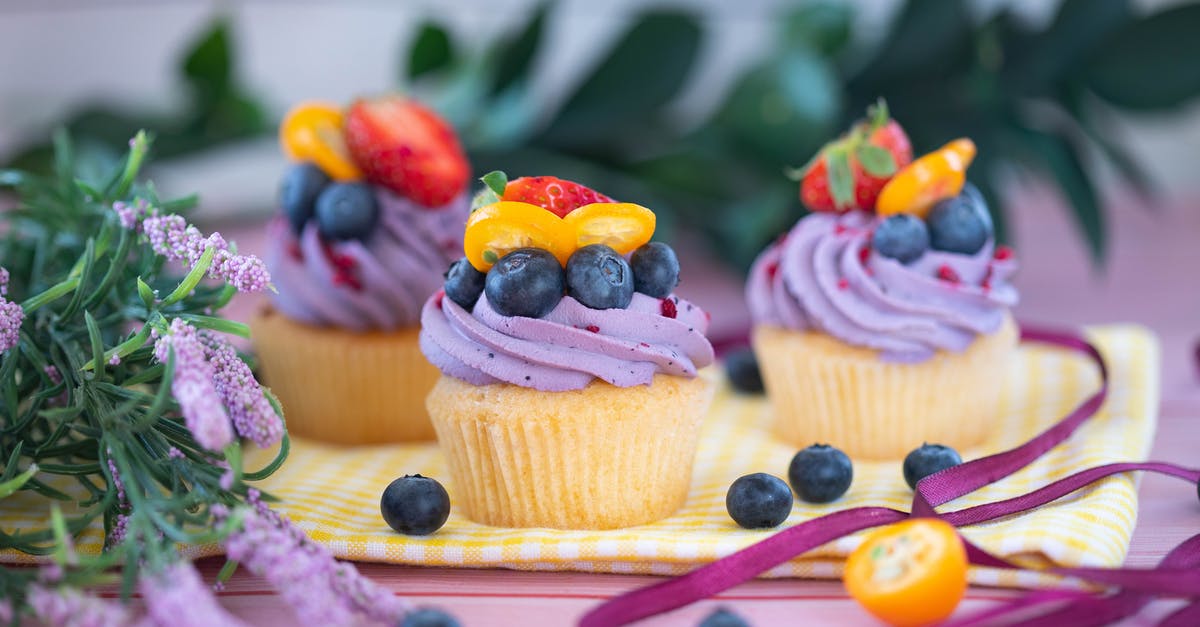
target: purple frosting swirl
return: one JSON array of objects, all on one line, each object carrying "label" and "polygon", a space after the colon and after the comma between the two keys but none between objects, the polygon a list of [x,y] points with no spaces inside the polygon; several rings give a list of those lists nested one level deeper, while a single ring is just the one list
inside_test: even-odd
[{"label": "purple frosting swirl", "polygon": [[[552,312],[540,319],[498,315],[483,294],[470,312],[439,293],[429,299],[422,310],[420,343],[425,356],[444,373],[475,385],[506,383],[546,391],[580,390],[597,378],[620,388],[650,383],[656,373],[694,378],[698,370],[714,360],[713,348],[705,336],[709,316],[693,304],[670,295],[670,302],[637,293],[627,309],[590,309],[571,297],[564,297]],[[675,318],[663,315],[674,306]]]},{"label": "purple frosting swirl", "polygon": [[452,261],[463,255],[462,232],[469,210],[469,201],[465,193],[444,207],[433,209],[423,207],[383,189],[377,189],[380,217],[374,232],[364,241],[324,242],[318,233],[315,220],[310,221],[297,238],[284,219],[277,219],[270,224],[266,263],[278,292],[272,296],[273,305],[291,319],[318,326],[332,326],[354,331],[389,330],[415,325],[419,319],[422,302],[442,286],[444,272]]},{"label": "purple frosting swirl", "polygon": [[930,250],[908,266],[869,249],[871,236],[878,220],[869,214],[854,212],[840,215],[824,213],[809,215],[799,221],[782,241],[767,248],[754,263],[747,287],[747,299],[754,322],[798,330],[815,329],[852,345],[879,350],[883,360],[910,363],[924,361],[940,350],[961,352],[979,335],[993,333],[1001,327],[1010,307],[1018,302],[1018,293],[1009,281],[1018,267],[1014,258],[996,259],[992,240],[974,256]]}]

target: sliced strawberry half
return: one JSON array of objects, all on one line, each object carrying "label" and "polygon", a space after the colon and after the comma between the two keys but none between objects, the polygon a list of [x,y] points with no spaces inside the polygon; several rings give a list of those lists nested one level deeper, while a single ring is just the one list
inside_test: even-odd
[{"label": "sliced strawberry half", "polygon": [[589,204],[614,202],[612,199],[581,184],[551,176],[535,176],[533,177],[523,177],[507,182],[500,200],[524,202],[542,207],[554,213],[560,217],[564,217],[575,209]]},{"label": "sliced strawberry half", "polygon": [[388,188],[424,206],[433,208],[445,205],[463,191],[470,176],[470,167],[455,132],[447,122],[431,110],[410,99],[399,96],[357,100],[346,114],[345,129],[346,143],[355,162],[370,181]]}]

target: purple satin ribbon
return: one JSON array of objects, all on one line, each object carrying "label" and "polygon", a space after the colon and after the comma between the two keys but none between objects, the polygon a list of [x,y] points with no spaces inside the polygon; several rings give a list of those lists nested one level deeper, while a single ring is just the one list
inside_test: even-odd
[{"label": "purple satin ribbon", "polygon": [[[1022,327],[1022,340],[1065,348],[1087,355],[1099,368],[1102,386],[1054,426],[1014,449],[970,461],[922,479],[916,488],[910,513],[883,507],[860,507],[840,511],[790,527],[759,542],[684,575],[620,595],[592,609],[580,620],[580,627],[606,627],[623,625],[713,596],[826,543],[868,528],[894,523],[912,516],[939,517],[956,526],[976,524],[1028,511],[1086,487],[1107,476],[1132,471],[1152,472],[1180,478],[1195,485],[1200,479],[1200,471],[1164,462],[1114,463],[1086,469],[1020,496],[950,512],[938,512],[936,508],[1021,470],[1067,439],[1103,405],[1108,392],[1108,370],[1100,351],[1077,334]],[[1177,546],[1155,569],[1052,567],[1039,572],[1074,577],[1117,590],[1098,593],[1075,590],[1039,590],[952,623],[956,627],[1003,623],[1005,617],[1026,626],[1065,627],[1069,625],[1100,625],[1132,615],[1158,596],[1200,598],[1200,534]],[[971,564],[1006,569],[1023,568],[989,553],[964,539]],[[1174,627],[1200,624],[1200,600],[1196,600],[1171,614],[1159,624]]]}]

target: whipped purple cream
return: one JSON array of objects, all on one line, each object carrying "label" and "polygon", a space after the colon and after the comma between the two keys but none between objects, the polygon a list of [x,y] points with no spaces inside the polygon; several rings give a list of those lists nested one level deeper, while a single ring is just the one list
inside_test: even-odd
[{"label": "whipped purple cream", "polygon": [[427,358],[445,374],[475,385],[506,383],[550,392],[580,389],[597,379],[622,388],[651,383],[655,373],[693,378],[699,369],[713,362],[713,348],[705,336],[709,316],[698,307],[673,295],[663,300],[637,293],[627,309],[591,309],[567,296],[544,318],[508,317],[497,314],[483,294],[470,312],[438,292],[426,302],[421,317],[420,345]]},{"label": "whipped purple cream", "polygon": [[391,330],[414,325],[420,320],[421,304],[442,285],[443,275],[449,264],[463,255],[463,226],[469,213],[469,198],[463,194],[444,207],[433,209],[423,207],[380,188],[377,192],[380,216],[374,232],[363,241],[353,240],[326,242],[319,236],[315,219],[310,221],[297,238],[284,219],[275,219],[268,227],[268,249],[265,260],[278,292],[272,296],[273,305],[286,316],[297,321],[319,326],[332,326],[354,331]]},{"label": "whipped purple cream", "polygon": [[908,265],[870,250],[871,235],[878,219],[861,211],[844,214],[814,213],[800,220],[783,239],[767,248],[753,264],[747,288],[747,299],[754,323],[826,333],[848,344],[878,350],[885,361],[913,363],[926,360],[940,350],[962,352],[977,336],[998,331],[1019,296],[1010,281],[1018,266],[1009,253],[997,254],[991,240],[977,254],[969,255],[930,250]]}]

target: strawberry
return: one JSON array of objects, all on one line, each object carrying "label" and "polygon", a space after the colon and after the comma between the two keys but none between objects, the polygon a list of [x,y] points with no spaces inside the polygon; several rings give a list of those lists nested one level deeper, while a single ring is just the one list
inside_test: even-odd
[{"label": "strawberry", "polygon": [[463,191],[470,174],[470,167],[453,129],[437,114],[412,100],[399,96],[355,101],[347,113],[344,131],[346,144],[354,161],[370,181],[393,190],[419,204],[432,208],[443,206]]},{"label": "strawberry", "polygon": [[587,204],[615,202],[612,199],[578,183],[551,176],[536,176],[534,177],[523,177],[507,182],[500,200],[524,202],[542,207],[554,213],[560,217],[564,217],[572,211]]},{"label": "strawberry", "polygon": [[881,100],[877,105],[868,109],[868,120],[857,124],[846,134],[823,147],[816,157],[800,172],[800,199],[811,211],[841,212],[853,209],[874,210],[876,201],[882,188],[898,170],[912,161],[912,149],[908,137],[897,122],[889,118],[885,103]]}]

